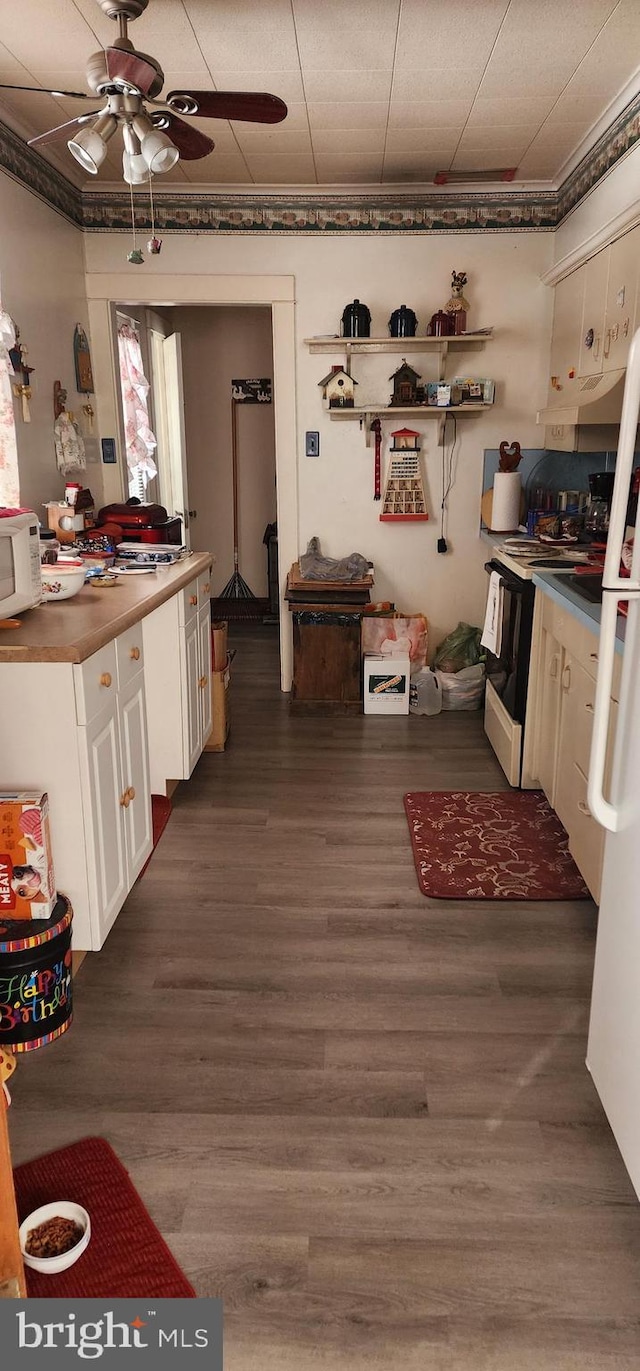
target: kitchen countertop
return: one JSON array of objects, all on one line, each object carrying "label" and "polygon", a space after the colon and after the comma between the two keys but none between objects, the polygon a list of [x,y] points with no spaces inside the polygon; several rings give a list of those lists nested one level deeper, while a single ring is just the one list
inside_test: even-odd
[{"label": "kitchen countertop", "polygon": [[158,607],[211,566],[212,553],[194,553],[171,566],[162,566],[146,575],[119,578],[119,584],[110,588],[96,588],[88,584],[75,596],[66,601],[45,603],[22,614],[20,628],[0,629],[0,665],[7,662],[81,662]]},{"label": "kitchen countertop", "polygon": [[[533,580],[535,586],[564,608],[584,626],[597,635],[599,632],[601,609],[600,604],[586,600],[568,583],[567,574],[562,572],[541,571],[534,573]],[[622,654],[625,638],[626,620],[624,616],[618,615],[616,633],[616,651]]]}]

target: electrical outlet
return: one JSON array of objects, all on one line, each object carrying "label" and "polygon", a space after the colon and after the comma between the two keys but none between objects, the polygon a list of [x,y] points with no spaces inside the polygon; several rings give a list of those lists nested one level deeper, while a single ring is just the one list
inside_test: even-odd
[{"label": "electrical outlet", "polygon": [[318,431],[306,431],[305,438],[305,453],[307,457],[319,457],[320,449],[320,435]]}]

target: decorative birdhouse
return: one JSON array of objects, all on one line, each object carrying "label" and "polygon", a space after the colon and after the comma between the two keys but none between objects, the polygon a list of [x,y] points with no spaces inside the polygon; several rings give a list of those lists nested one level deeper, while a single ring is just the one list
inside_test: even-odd
[{"label": "decorative birdhouse", "polygon": [[393,382],[393,393],[390,399],[390,406],[406,407],[418,404],[417,385],[421,375],[403,359],[400,366],[389,379]]},{"label": "decorative birdhouse", "polygon": [[326,409],[354,408],[354,387],[358,384],[341,366],[335,365],[329,374],[318,383],[323,389],[323,400]]},{"label": "decorative birdhouse", "polygon": [[398,451],[420,451],[419,443],[420,433],[407,428],[402,428],[391,433],[393,442],[390,450],[393,452]]}]

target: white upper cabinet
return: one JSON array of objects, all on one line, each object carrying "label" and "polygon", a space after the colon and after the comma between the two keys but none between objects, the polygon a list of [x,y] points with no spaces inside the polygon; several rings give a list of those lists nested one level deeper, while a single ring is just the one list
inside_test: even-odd
[{"label": "white upper cabinet", "polygon": [[625,368],[631,339],[633,335],[636,306],[636,298],[639,276],[640,242],[640,226],[625,235],[611,245],[606,308],[605,331],[603,349],[603,368],[604,372]]},{"label": "white upper cabinet", "polygon": [[610,248],[605,248],[586,263],[585,273],[580,352],[578,371],[580,377],[600,374],[603,369],[605,323],[609,269]]},{"label": "white upper cabinet", "polygon": [[560,281],[555,288],[554,299],[554,311],[550,366],[550,380],[548,396],[549,405],[571,404],[576,390],[580,352],[584,289],[586,270],[583,266]]}]

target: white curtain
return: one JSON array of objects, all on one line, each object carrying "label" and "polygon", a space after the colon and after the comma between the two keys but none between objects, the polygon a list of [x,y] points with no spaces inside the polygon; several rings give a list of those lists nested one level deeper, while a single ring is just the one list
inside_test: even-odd
[{"label": "white curtain", "polygon": [[144,374],[142,354],[139,335],[129,323],[120,323],[118,327],[118,348],[125,433],[126,457],[129,473],[129,494],[139,496],[145,494],[148,483],[158,473],[153,455],[158,444],[149,424],[148,397],[150,385]]},{"label": "white curtain", "polygon": [[17,443],[11,380],[12,368],[9,356],[9,349],[15,345],[15,332],[13,323],[9,315],[3,312],[0,305],[0,506],[10,508],[19,507],[19,480]]}]

